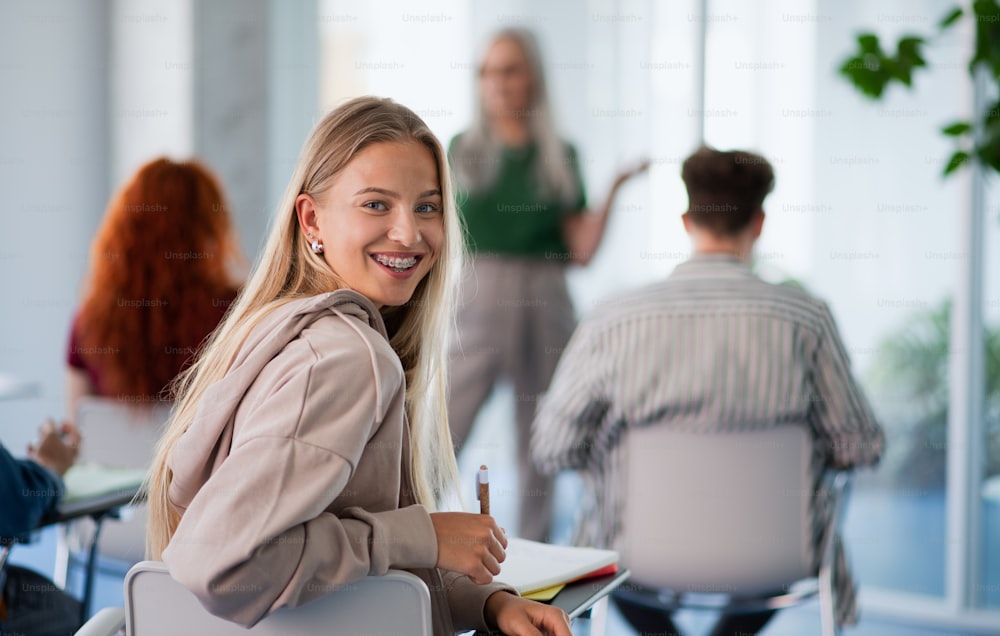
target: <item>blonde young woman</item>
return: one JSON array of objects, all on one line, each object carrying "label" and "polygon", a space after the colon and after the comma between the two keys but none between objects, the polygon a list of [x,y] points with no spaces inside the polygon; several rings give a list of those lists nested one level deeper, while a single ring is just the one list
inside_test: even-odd
[{"label": "blonde young woman", "polygon": [[426,581],[431,592],[435,634],[452,634],[456,629],[497,628],[508,634],[571,634],[563,611],[525,600],[492,579],[504,559],[505,535],[489,515],[435,512],[435,502],[454,485],[456,471],[445,411],[446,336],[454,284],[462,257],[461,237],[444,150],[415,113],[389,100],[366,97],[349,101],[326,116],[308,138],[261,258],[239,299],[193,367],[180,381],[179,402],[159,446],[149,482],[149,553],[166,562],[173,577],[190,589],[212,613],[249,627],[280,606],[299,606],[345,583],[393,568],[409,569]]}]

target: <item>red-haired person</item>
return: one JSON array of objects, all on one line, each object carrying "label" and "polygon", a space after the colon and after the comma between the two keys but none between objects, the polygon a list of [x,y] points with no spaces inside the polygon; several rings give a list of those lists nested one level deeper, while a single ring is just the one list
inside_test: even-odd
[{"label": "red-haired person", "polygon": [[90,271],[85,281],[82,304],[73,322],[68,346],[68,414],[73,418],[79,398],[89,394],[137,403],[156,402],[222,318],[238,294],[238,274],[244,263],[220,183],[206,167],[195,161],[177,162],[161,157],[142,166],[112,199],[91,247]]}]

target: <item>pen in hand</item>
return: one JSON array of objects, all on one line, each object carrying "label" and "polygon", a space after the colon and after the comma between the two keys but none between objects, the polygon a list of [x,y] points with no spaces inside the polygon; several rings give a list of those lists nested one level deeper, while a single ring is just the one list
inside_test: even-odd
[{"label": "pen in hand", "polygon": [[490,498],[489,489],[488,470],[486,465],[481,465],[477,475],[477,498],[480,503],[480,514],[490,515]]}]

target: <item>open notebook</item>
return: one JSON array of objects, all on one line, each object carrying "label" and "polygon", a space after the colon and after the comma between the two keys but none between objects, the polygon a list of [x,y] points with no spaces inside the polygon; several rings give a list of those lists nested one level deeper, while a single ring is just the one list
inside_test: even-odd
[{"label": "open notebook", "polygon": [[501,565],[501,572],[495,579],[510,585],[523,595],[549,588],[578,579],[613,564],[617,564],[619,557],[617,551],[554,545],[517,538],[510,538],[506,551],[506,559]]},{"label": "open notebook", "polygon": [[74,465],[69,469],[64,477],[66,491],[62,501],[66,504],[98,496],[116,492],[134,491],[143,481],[146,471],[142,469],[111,467],[93,463],[84,463]]}]

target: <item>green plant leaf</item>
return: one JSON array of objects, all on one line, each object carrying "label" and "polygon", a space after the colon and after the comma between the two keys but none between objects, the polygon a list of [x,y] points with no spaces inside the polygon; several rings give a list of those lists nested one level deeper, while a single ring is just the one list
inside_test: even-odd
[{"label": "green plant leaf", "polygon": [[987,16],[991,15],[996,16],[1000,16],[1000,4],[995,0],[976,0],[973,3],[973,10],[977,17],[982,16]]},{"label": "green plant leaf", "polygon": [[[866,383],[876,408],[885,413],[886,432],[893,440],[883,461],[888,462],[885,466],[900,483],[932,483],[939,488],[944,482],[944,469],[948,443],[948,363],[950,356],[950,299],[906,317],[879,342],[875,359]],[[1000,330],[995,323],[984,328],[986,390],[985,395],[987,407],[985,426],[988,448],[986,475],[1000,474]]]},{"label": "green plant leaf", "polygon": [[1000,100],[991,105],[989,109],[984,113],[983,120],[986,126],[989,127],[1000,120]]},{"label": "green plant leaf", "polygon": [[944,135],[951,136],[960,136],[969,132],[973,128],[969,122],[957,122],[941,129],[941,131]]},{"label": "green plant leaf", "polygon": [[886,86],[892,78],[891,74],[874,54],[859,54],[844,61],[838,72],[843,75],[864,95],[870,98],[876,99],[880,98]]},{"label": "green plant leaf", "polygon": [[994,135],[985,135],[975,149],[975,154],[981,163],[992,168],[994,170],[1000,172],[1000,136]]},{"label": "green plant leaf", "polygon": [[878,36],[872,33],[862,33],[857,36],[857,40],[861,53],[873,53],[881,56],[882,54]]},{"label": "green plant leaf", "polygon": [[901,39],[897,45],[897,58],[901,60],[906,60],[914,66],[927,66],[921,54],[920,50],[925,42],[923,38],[915,36],[908,36]]},{"label": "green plant leaf", "polygon": [[924,42],[923,38],[912,36],[906,36],[897,43],[897,53],[895,58],[887,58],[886,65],[890,70],[892,76],[907,86],[911,86],[913,69],[920,67],[926,67],[926,63],[921,54],[921,48]]},{"label": "green plant leaf", "polygon": [[956,6],[951,11],[939,24],[939,28],[943,30],[953,25],[963,14],[963,10],[960,6]]},{"label": "green plant leaf", "polygon": [[1000,78],[1000,4],[995,0],[976,0],[973,4],[976,32],[973,58],[969,62],[970,74],[974,72],[977,66],[981,64],[989,68],[995,78]]},{"label": "green plant leaf", "polygon": [[943,176],[948,176],[960,167],[967,161],[969,160],[969,153],[964,151],[955,151],[949,159],[943,171]]}]

